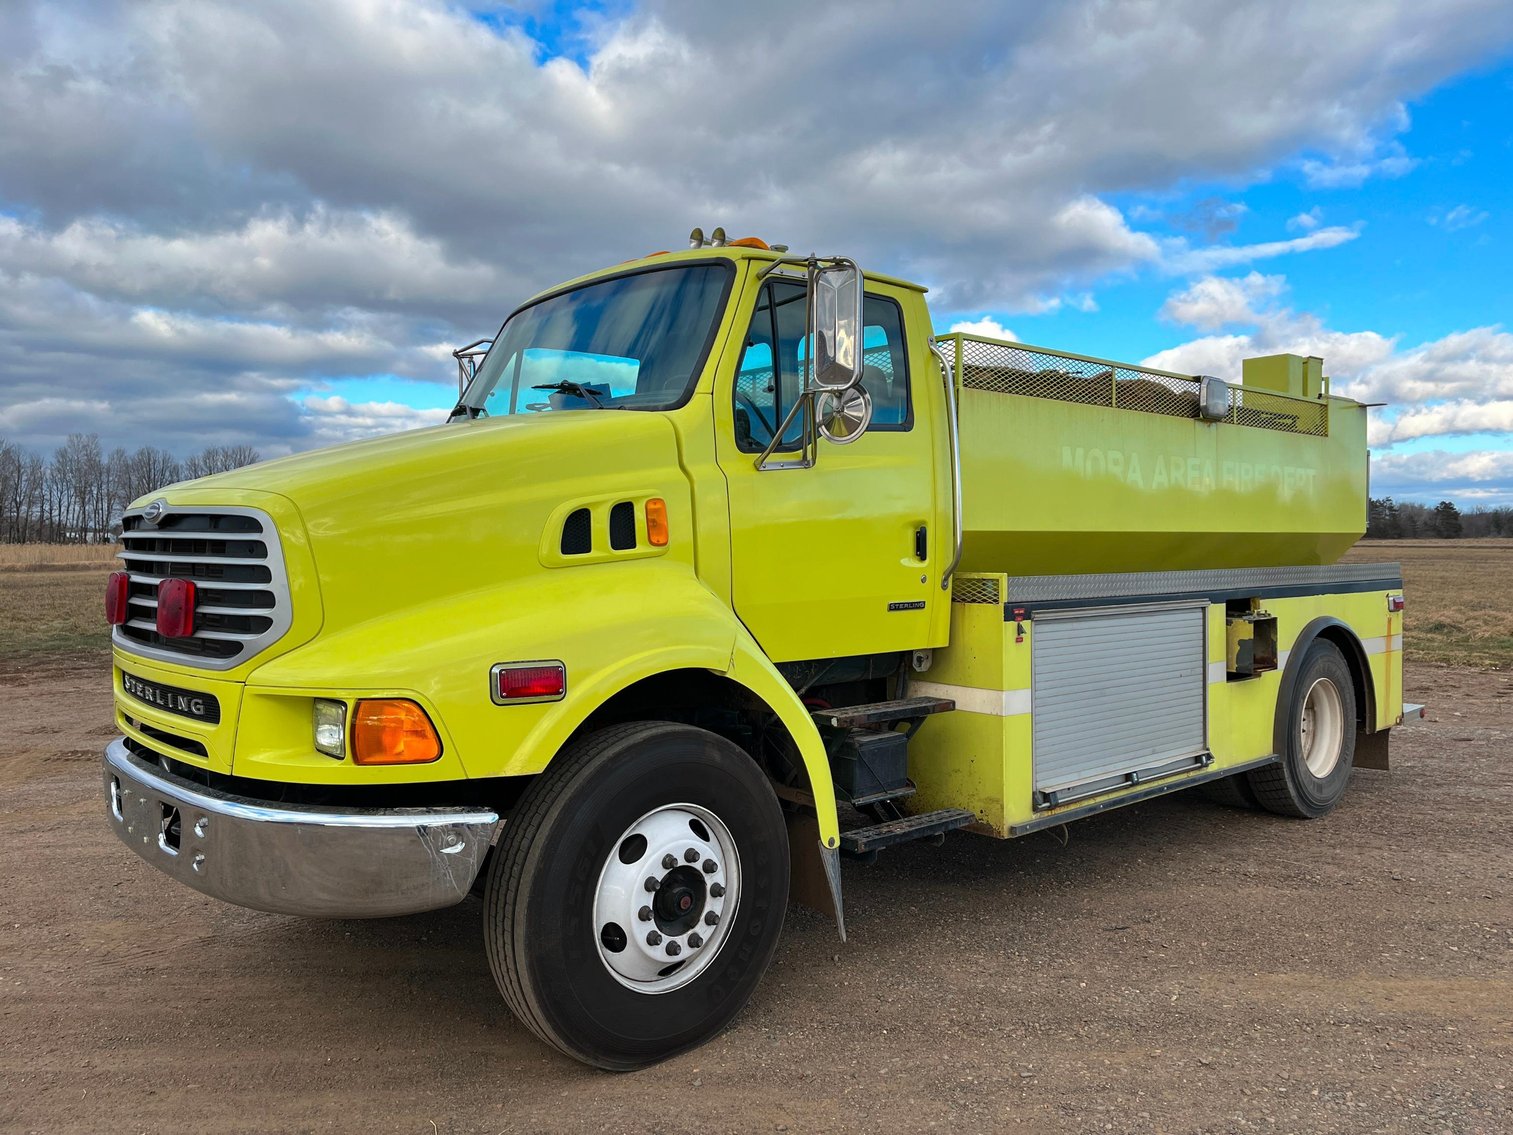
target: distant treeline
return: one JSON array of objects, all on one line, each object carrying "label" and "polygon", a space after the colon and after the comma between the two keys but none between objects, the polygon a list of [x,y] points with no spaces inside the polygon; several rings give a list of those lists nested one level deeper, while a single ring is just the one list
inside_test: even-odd
[{"label": "distant treeline", "polygon": [[130,452],[121,447],[104,454],[97,434],[74,434],[47,459],[0,437],[0,543],[93,543],[109,541],[112,527],[131,500],[170,483],[234,469],[260,460],[260,454],[249,446],[210,446],[180,461],[166,451],[149,446]]},{"label": "distant treeline", "polygon": [[1439,538],[1446,539],[1503,536],[1513,537],[1513,507],[1506,506],[1491,508],[1480,506],[1464,514],[1452,501],[1442,501],[1432,508],[1409,502],[1397,503],[1390,497],[1369,500],[1367,538]]}]

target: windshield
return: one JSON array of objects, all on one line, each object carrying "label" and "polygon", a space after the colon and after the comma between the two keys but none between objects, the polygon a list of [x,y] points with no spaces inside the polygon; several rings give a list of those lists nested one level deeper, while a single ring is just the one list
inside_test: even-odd
[{"label": "windshield", "polygon": [[518,311],[507,320],[453,413],[473,416],[600,408],[659,410],[679,406],[688,398],[710,346],[734,269],[724,261],[645,271],[601,281],[555,295]]}]

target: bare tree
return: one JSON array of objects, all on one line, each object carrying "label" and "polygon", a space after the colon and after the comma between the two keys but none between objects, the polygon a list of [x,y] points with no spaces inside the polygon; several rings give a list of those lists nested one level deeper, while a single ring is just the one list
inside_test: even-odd
[{"label": "bare tree", "polygon": [[231,446],[211,446],[187,458],[183,464],[183,473],[186,479],[194,479],[232,470],[255,463],[261,459],[257,450],[247,445]]}]

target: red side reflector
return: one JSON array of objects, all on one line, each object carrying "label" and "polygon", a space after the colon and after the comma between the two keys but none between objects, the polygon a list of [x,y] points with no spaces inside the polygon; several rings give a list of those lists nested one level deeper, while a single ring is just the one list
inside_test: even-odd
[{"label": "red side reflector", "polygon": [[171,578],[162,581],[158,586],[156,625],[158,633],[166,637],[177,638],[191,637],[194,632],[196,586],[193,581],[182,578]]},{"label": "red side reflector", "polygon": [[128,572],[118,571],[110,574],[108,578],[105,599],[105,613],[108,623],[113,626],[123,625],[128,620],[128,605],[130,582]]},{"label": "red side reflector", "polygon": [[524,665],[500,664],[493,668],[494,679],[493,698],[499,704],[516,702],[557,700],[565,695],[565,667],[560,663],[533,663]]},{"label": "red side reflector", "polygon": [[1405,608],[1405,600],[1404,596],[1398,595],[1388,595],[1387,602],[1389,612],[1402,612]]}]

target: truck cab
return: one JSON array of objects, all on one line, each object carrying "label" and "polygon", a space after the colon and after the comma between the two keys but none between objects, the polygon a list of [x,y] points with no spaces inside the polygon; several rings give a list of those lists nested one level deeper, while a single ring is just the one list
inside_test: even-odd
[{"label": "truck cab", "polygon": [[1401,719],[1401,581],[1392,565],[1363,573],[1330,566],[1364,524],[1364,409],[1271,365],[1235,384],[932,331],[922,288],[830,258],[695,233],[685,251],[657,253],[565,283],[526,302],[463,361],[465,382],[446,425],[282,459],[159,490],[127,510],[120,570],[108,582],[117,729],[103,761],[109,821],[134,852],[180,882],[243,907],[317,917],[376,917],[436,909],[483,893],[485,945],[503,996],[528,1027],[565,1053],[603,1068],[638,1068],[708,1040],[741,1009],[772,956],[789,896],[832,913],[844,938],[840,861],[963,828],[1001,838],[1203,782],[1292,815],[1323,815],[1339,800],[1356,754],[1385,765],[1386,730]]}]

